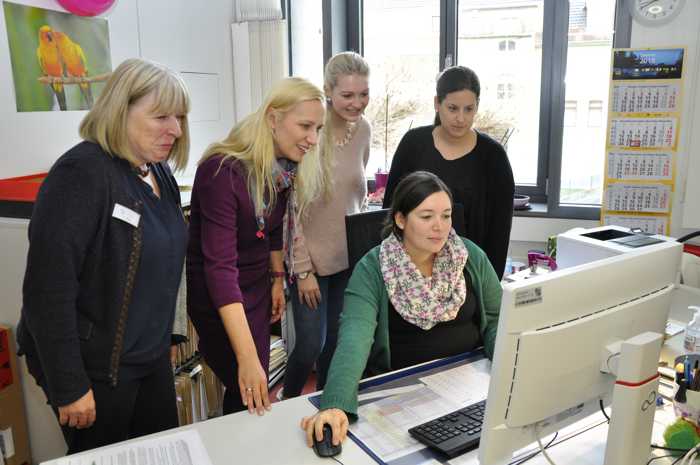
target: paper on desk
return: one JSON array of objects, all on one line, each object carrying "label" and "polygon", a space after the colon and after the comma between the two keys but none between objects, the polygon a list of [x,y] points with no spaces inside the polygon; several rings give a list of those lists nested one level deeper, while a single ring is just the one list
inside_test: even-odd
[{"label": "paper on desk", "polygon": [[453,402],[461,406],[465,406],[486,399],[488,391],[490,376],[490,362],[486,359],[482,359],[475,362],[454,368],[421,378],[419,380],[440,396]]},{"label": "paper on desk", "polygon": [[360,406],[358,410],[358,421],[349,427],[352,433],[385,463],[410,454],[425,447],[413,439],[407,431],[411,427],[459,408],[455,404],[439,396],[424,386],[409,392],[385,398]]},{"label": "paper on desk", "polygon": [[84,453],[60,459],[49,464],[56,465],[111,465],[115,464],[124,465],[212,465],[198,432],[192,429],[188,429],[172,434],[133,442],[125,445],[110,447],[95,453]]}]

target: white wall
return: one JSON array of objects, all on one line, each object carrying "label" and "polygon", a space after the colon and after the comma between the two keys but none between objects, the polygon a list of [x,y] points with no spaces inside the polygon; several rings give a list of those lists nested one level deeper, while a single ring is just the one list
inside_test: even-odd
[{"label": "white wall", "polygon": [[[120,0],[104,15],[109,22],[112,65],[116,66],[126,58],[138,56],[160,62],[182,73],[190,88],[193,108],[190,114],[191,148],[189,165],[184,175],[193,175],[197,160],[208,144],[225,136],[234,122],[230,24],[232,20],[233,4],[230,0],[209,0],[200,3],[187,0]],[[0,158],[0,179],[46,171],[59,156],[78,141],[78,126],[85,111],[17,113],[16,109],[3,11],[0,7],[0,78],[0,82],[9,84],[0,87],[0,139],[3,143]],[[0,297],[3,303],[0,307],[0,322],[15,327],[19,317],[21,302],[21,288],[27,249],[27,220],[0,219]],[[33,460],[37,463],[65,454],[65,446],[54,416],[46,403],[46,398],[26,370],[26,366],[21,358],[21,373]],[[12,0],[17,3],[60,10],[58,3],[52,0]]]}]

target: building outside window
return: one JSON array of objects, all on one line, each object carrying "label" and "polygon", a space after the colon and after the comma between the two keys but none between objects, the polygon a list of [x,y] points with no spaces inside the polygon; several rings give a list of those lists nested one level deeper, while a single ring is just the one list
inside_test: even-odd
[{"label": "building outside window", "polygon": [[603,122],[603,100],[589,100],[588,115],[588,127],[598,127],[602,126]]},{"label": "building outside window", "polygon": [[576,126],[577,122],[577,108],[578,106],[576,101],[572,100],[568,100],[565,102],[564,125],[565,127],[569,126]]},{"label": "building outside window", "polygon": [[305,78],[317,85],[322,86],[324,61],[323,54],[323,32],[322,11],[317,0],[295,0],[291,2],[289,15],[291,51],[291,75]]},{"label": "building outside window", "polygon": [[498,46],[499,51],[511,51],[515,50],[515,41],[513,40],[503,40],[499,41]]},{"label": "building outside window", "polygon": [[[539,110],[542,67],[542,45],[544,0],[535,0],[514,2],[510,0],[460,0],[458,5],[457,46],[458,63],[474,70],[480,78],[482,90],[476,127],[501,142],[513,131],[506,148],[517,184],[536,184],[538,171]],[[507,50],[509,42],[512,46],[507,55],[490,53],[495,43]],[[482,22],[498,25],[491,30],[483,31],[476,26]],[[507,81],[503,82],[503,75],[515,76]]]},{"label": "building outside window", "polygon": [[[508,141],[507,150],[517,185],[536,185],[538,177],[538,161],[542,151],[540,147],[540,109],[541,93],[545,0],[516,1],[512,0],[460,0],[458,5],[457,46],[458,63],[474,69],[481,79],[483,88],[496,90],[482,94],[480,106],[481,120],[476,124],[498,140],[510,128],[513,132]],[[601,122],[605,117],[602,110],[607,107],[610,61],[615,13],[615,0],[599,0],[595,1],[571,0],[569,4],[569,20],[564,115],[562,123],[563,131],[560,203],[600,205],[602,193],[605,129],[602,124],[578,126],[578,101],[595,101],[594,114],[588,113],[589,121],[595,120],[595,110]],[[505,72],[516,73],[517,79],[512,89],[498,79]],[[506,59],[488,52],[495,40],[500,51],[512,51]],[[499,25],[491,29],[479,28],[482,23]]]},{"label": "building outside window", "polygon": [[606,129],[602,121],[607,120],[607,112],[610,76],[610,61],[614,32],[615,0],[605,0],[587,1],[570,1],[565,101],[574,100],[581,102],[595,102],[593,109],[599,124],[591,125],[591,109],[589,105],[588,124],[584,124],[564,127],[561,157],[561,174],[560,203],[584,205],[600,205],[603,191]]},{"label": "building outside window", "polygon": [[393,155],[402,136],[411,128],[432,123],[434,116],[435,79],[439,71],[440,0],[393,0],[389,1],[365,1],[363,5],[364,55],[371,67],[370,82],[370,103],[365,113],[372,126],[372,141],[370,158],[367,169],[369,175],[380,169],[389,169]]}]

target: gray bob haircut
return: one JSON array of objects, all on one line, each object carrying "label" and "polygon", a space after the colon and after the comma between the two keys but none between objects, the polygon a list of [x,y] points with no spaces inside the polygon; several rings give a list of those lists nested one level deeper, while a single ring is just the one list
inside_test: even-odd
[{"label": "gray bob haircut", "polygon": [[160,64],[143,59],[133,58],[124,61],[113,71],[99,97],[80,125],[80,136],[84,139],[98,144],[109,154],[129,161],[134,167],[140,163],[131,150],[127,134],[127,119],[129,107],[141,98],[152,93],[155,95],[155,106],[152,111],[163,114],[181,116],[181,136],[175,142],[168,159],[176,170],[183,170],[187,165],[190,142],[187,114],[190,108],[189,92],[181,76],[174,71]]}]

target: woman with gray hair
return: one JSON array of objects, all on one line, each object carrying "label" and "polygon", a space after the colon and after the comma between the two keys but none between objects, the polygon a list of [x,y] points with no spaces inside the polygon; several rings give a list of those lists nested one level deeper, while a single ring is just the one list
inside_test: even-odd
[{"label": "woman with gray hair", "polygon": [[169,355],[176,297],[181,278],[186,246],[186,225],[181,211],[179,191],[169,165],[179,170],[186,166],[189,148],[187,114],[191,103],[182,77],[162,65],[139,59],[128,59],[115,69],[95,104],[79,126],[83,140],[57,159],[40,189],[29,226],[29,250],[23,288],[23,308],[17,332],[20,351],[25,355],[29,371],[41,386],[57,416],[71,454],[178,426],[173,376]]}]

